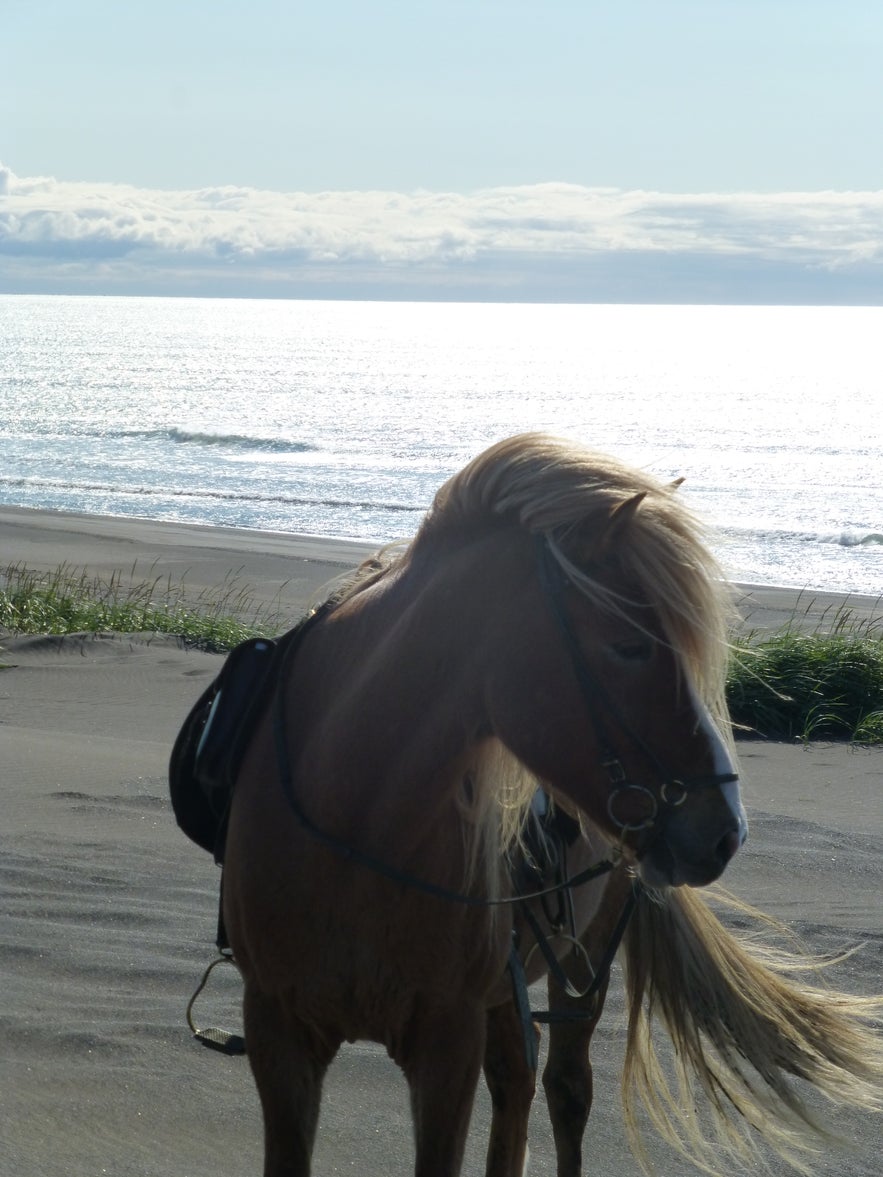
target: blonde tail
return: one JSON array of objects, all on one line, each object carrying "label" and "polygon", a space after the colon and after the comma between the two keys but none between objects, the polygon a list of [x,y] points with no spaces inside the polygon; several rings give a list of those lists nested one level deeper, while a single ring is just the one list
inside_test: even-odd
[{"label": "blonde tail", "polygon": [[[873,1024],[883,1009],[883,997],[858,997],[797,981],[796,974],[822,969],[825,964],[799,953],[775,949],[727,930],[697,892],[682,887],[660,895],[641,894],[624,944],[629,1024],[623,1083],[623,1106],[632,1149],[645,1168],[649,1168],[638,1122],[639,1103],[661,1136],[707,1173],[718,1174],[727,1160],[754,1161],[761,1140],[797,1170],[806,1172],[806,1158],[830,1137],[806,1105],[794,1080],[801,1080],[836,1104],[880,1111],[883,1085],[883,1043]],[[674,1045],[674,1083],[654,1050],[651,1030],[654,1019],[662,1023]],[[714,889],[714,898],[761,930],[782,929],[761,913]],[[704,1095],[704,1110],[696,1108],[696,1093]]]}]

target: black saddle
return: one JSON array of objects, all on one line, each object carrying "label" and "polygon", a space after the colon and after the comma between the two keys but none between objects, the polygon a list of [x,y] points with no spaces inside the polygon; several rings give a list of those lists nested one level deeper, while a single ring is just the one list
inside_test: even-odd
[{"label": "black saddle", "polygon": [[255,724],[265,704],[278,662],[279,645],[272,640],[260,638],[241,643],[227,657],[220,672],[190,711],[175,741],[170,759],[169,780],[172,805],[178,825],[196,844],[214,855],[216,863],[223,863],[227,820],[235,781]]}]

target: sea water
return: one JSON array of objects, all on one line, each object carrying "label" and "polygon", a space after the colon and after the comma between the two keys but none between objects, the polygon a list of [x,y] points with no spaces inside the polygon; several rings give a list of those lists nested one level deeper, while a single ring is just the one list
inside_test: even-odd
[{"label": "sea water", "polygon": [[540,429],[567,436],[649,470],[661,479],[686,478],[680,494],[709,525],[712,545],[727,573],[738,581],[880,595],[883,590],[883,308],[547,305],[0,296],[0,503],[383,541],[413,534],[437,487],[485,446],[512,433]]}]

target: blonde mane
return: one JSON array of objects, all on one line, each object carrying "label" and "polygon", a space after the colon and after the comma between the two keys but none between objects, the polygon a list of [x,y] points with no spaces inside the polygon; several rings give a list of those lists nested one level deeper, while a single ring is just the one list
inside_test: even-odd
[{"label": "blonde mane", "polygon": [[[484,451],[440,488],[419,531],[405,549],[386,549],[362,567],[341,593],[341,600],[357,594],[452,535],[470,536],[485,528],[516,523],[530,533],[545,536],[551,553],[571,582],[600,610],[618,614],[630,601],[613,592],[581,564],[575,538],[602,537],[616,508],[638,495],[645,496],[629,524],[626,540],[616,547],[621,576],[652,608],[688,682],[714,718],[725,738],[731,743],[731,729],[724,695],[731,602],[723,577],[704,540],[701,526],[676,493],[677,484],[664,484],[647,473],[563,439],[537,433],[514,436]],[[472,827],[484,854],[494,842],[503,853],[512,852],[518,840],[537,781],[503,747],[485,748],[481,760],[480,783],[471,805]],[[485,804],[487,788],[495,804]]]}]

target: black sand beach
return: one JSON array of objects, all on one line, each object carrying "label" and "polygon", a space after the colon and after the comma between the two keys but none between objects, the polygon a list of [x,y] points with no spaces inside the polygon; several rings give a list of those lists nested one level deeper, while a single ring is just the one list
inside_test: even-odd
[{"label": "black sand beach", "polygon": [[[208,1052],[191,1039],[184,1020],[185,1004],[213,953],[218,873],[210,859],[177,830],[167,798],[166,767],[172,741],[189,706],[221,665],[219,657],[182,648],[172,638],[0,638],[0,757],[4,813],[0,829],[0,940],[2,947],[0,1170],[1,1177],[243,1177],[260,1171],[262,1126],[247,1063]],[[883,753],[832,745],[795,746],[754,741],[740,745],[752,836],[726,875],[728,889],[783,920],[816,952],[862,943],[863,949],[831,973],[831,983],[861,994],[883,989]],[[97,574],[171,575],[196,589],[220,585],[232,573],[293,622],[322,585],[368,553],[364,545],[291,536],[0,508],[0,562],[50,570],[62,564]],[[404,1082],[381,1049],[363,1043],[344,1049],[329,1075],[315,1164],[316,1174],[405,1175],[412,1166],[411,1128]],[[588,1172],[639,1173],[624,1144],[617,1103],[623,1020],[621,989],[616,982],[594,1044],[596,1101],[587,1138]],[[877,1177],[880,1123],[867,1115],[843,1113],[831,1120],[853,1149],[820,1153],[813,1171],[840,1177]],[[774,628],[792,612],[797,595],[792,591],[753,587],[744,594],[749,627]],[[236,974],[230,968],[198,1008],[202,1020],[238,1027]],[[551,1136],[540,1093],[532,1120],[530,1174],[554,1174]],[[482,1088],[475,1112],[465,1174],[482,1174],[489,1100]],[[660,1149],[657,1170],[667,1177],[696,1172]],[[813,594],[812,616],[837,607],[839,598]],[[875,602],[851,598],[847,604],[858,616],[873,616]]]}]

